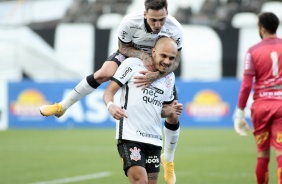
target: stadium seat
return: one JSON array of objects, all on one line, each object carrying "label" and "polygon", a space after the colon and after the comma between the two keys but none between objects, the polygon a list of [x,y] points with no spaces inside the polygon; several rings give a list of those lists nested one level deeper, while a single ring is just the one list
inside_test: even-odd
[{"label": "stadium seat", "polygon": [[251,27],[253,27],[257,25],[257,15],[255,13],[247,12],[239,12],[241,13],[236,13],[232,18],[232,19],[231,23],[234,28]]},{"label": "stadium seat", "polygon": [[100,15],[97,21],[97,28],[102,29],[111,29],[117,27],[120,23],[123,17],[123,15],[116,13],[108,13]]},{"label": "stadium seat", "polygon": [[116,50],[117,52],[118,46],[118,27],[114,28],[112,28],[110,32],[110,35],[108,49],[108,56],[112,55]]},{"label": "stadium seat", "polygon": [[54,47],[55,53],[61,65],[65,66],[67,69],[81,73],[81,78],[85,77],[85,74],[93,72],[94,64],[94,33],[94,26],[89,23],[61,23],[56,27],[55,36],[55,42]]},{"label": "stadium seat", "polygon": [[252,45],[256,43],[260,40],[257,29],[257,24],[258,18],[256,14],[255,13],[247,12],[239,12],[241,13],[236,13],[233,17],[231,23],[233,27],[239,29],[239,34],[237,58],[237,70],[236,74],[237,78],[241,79],[243,75],[244,56],[248,48]]},{"label": "stadium seat", "polygon": [[130,6],[127,7],[126,14],[127,14],[140,11],[144,11],[144,1],[142,0],[132,0],[132,3],[128,5]]},{"label": "stadium seat", "polygon": [[278,17],[281,22],[282,22],[282,2],[274,1],[270,1],[272,2],[264,2],[261,8],[261,12],[273,12]]},{"label": "stadium seat", "polygon": [[221,42],[219,37],[216,33],[212,28],[205,26],[195,25],[191,25],[183,24],[184,36],[182,53],[181,64],[181,78],[185,80],[191,80],[208,81],[217,80],[221,79],[222,75],[222,62],[221,64],[222,56],[222,47]]}]

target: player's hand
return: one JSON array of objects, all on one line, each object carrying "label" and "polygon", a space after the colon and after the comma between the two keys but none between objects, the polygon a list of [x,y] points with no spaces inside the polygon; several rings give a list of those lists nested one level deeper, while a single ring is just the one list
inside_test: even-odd
[{"label": "player's hand", "polygon": [[123,117],[128,118],[124,110],[121,108],[113,104],[111,105],[110,105],[108,109],[110,113],[114,119],[119,120],[123,118]]},{"label": "player's hand", "polygon": [[237,108],[235,115],[234,124],[234,128],[237,133],[242,136],[247,136],[247,133],[249,129],[250,129],[248,124],[246,120],[245,119],[244,114],[244,110],[239,109]]},{"label": "player's hand", "polygon": [[151,85],[151,83],[157,79],[159,75],[159,72],[151,72],[147,70],[146,71],[142,71],[138,72],[143,75],[138,76],[135,76],[134,79],[135,79],[134,84],[138,85],[137,86],[137,87],[141,87],[142,90]]},{"label": "player's hand", "polygon": [[179,115],[180,115],[183,109],[183,104],[181,103],[179,103],[175,100],[172,105],[172,107],[173,107],[176,114]]}]

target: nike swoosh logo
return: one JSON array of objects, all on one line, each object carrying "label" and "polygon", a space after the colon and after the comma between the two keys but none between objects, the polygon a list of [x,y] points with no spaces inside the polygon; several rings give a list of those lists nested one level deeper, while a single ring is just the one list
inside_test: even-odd
[{"label": "nike swoosh logo", "polygon": [[176,144],[178,142],[170,142],[170,144]]},{"label": "nike swoosh logo", "polygon": [[134,37],[132,38],[140,38],[138,37],[132,36]]},{"label": "nike swoosh logo", "polygon": [[155,163],[155,167],[157,168],[161,165],[160,164],[156,165]]}]

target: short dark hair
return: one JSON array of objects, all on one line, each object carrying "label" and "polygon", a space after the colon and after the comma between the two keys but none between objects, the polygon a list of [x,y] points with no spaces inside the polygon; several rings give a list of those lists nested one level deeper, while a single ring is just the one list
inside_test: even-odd
[{"label": "short dark hair", "polygon": [[259,14],[258,19],[259,19],[258,21],[258,25],[262,27],[268,32],[271,34],[275,34],[277,29],[279,25],[279,20],[278,18],[274,13],[270,12],[266,12]]},{"label": "short dark hair", "polygon": [[165,8],[167,11],[167,0],[146,0],[144,1],[145,9],[147,12],[150,9],[155,10],[159,10]]}]

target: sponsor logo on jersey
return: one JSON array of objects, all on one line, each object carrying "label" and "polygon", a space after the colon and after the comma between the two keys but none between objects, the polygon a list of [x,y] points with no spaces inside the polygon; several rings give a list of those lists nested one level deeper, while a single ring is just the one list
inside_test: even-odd
[{"label": "sponsor logo on jersey", "polygon": [[133,71],[132,70],[130,67],[127,67],[127,68],[123,74],[122,73],[121,77],[118,78],[123,79],[124,79],[124,76],[125,78],[127,74]]},{"label": "sponsor logo on jersey", "polygon": [[163,103],[163,101],[159,99],[159,95],[164,93],[164,91],[160,89],[150,86],[150,87],[145,88],[143,91],[143,101],[147,103],[145,104],[149,103],[154,105],[159,106],[161,107]]},{"label": "sponsor logo on jersey", "polygon": [[132,160],[136,161],[141,160],[140,150],[141,151],[139,148],[135,147],[133,148],[131,148],[129,149],[131,153],[130,156],[131,160]]},{"label": "sponsor logo on jersey", "polygon": [[156,135],[144,132],[141,132],[139,129],[138,131],[137,129],[136,134],[143,137],[153,138],[157,139],[162,140],[162,135]]},{"label": "sponsor logo on jersey", "polygon": [[135,29],[142,30],[142,27],[138,26],[139,25],[137,25],[130,26],[130,29]]}]

